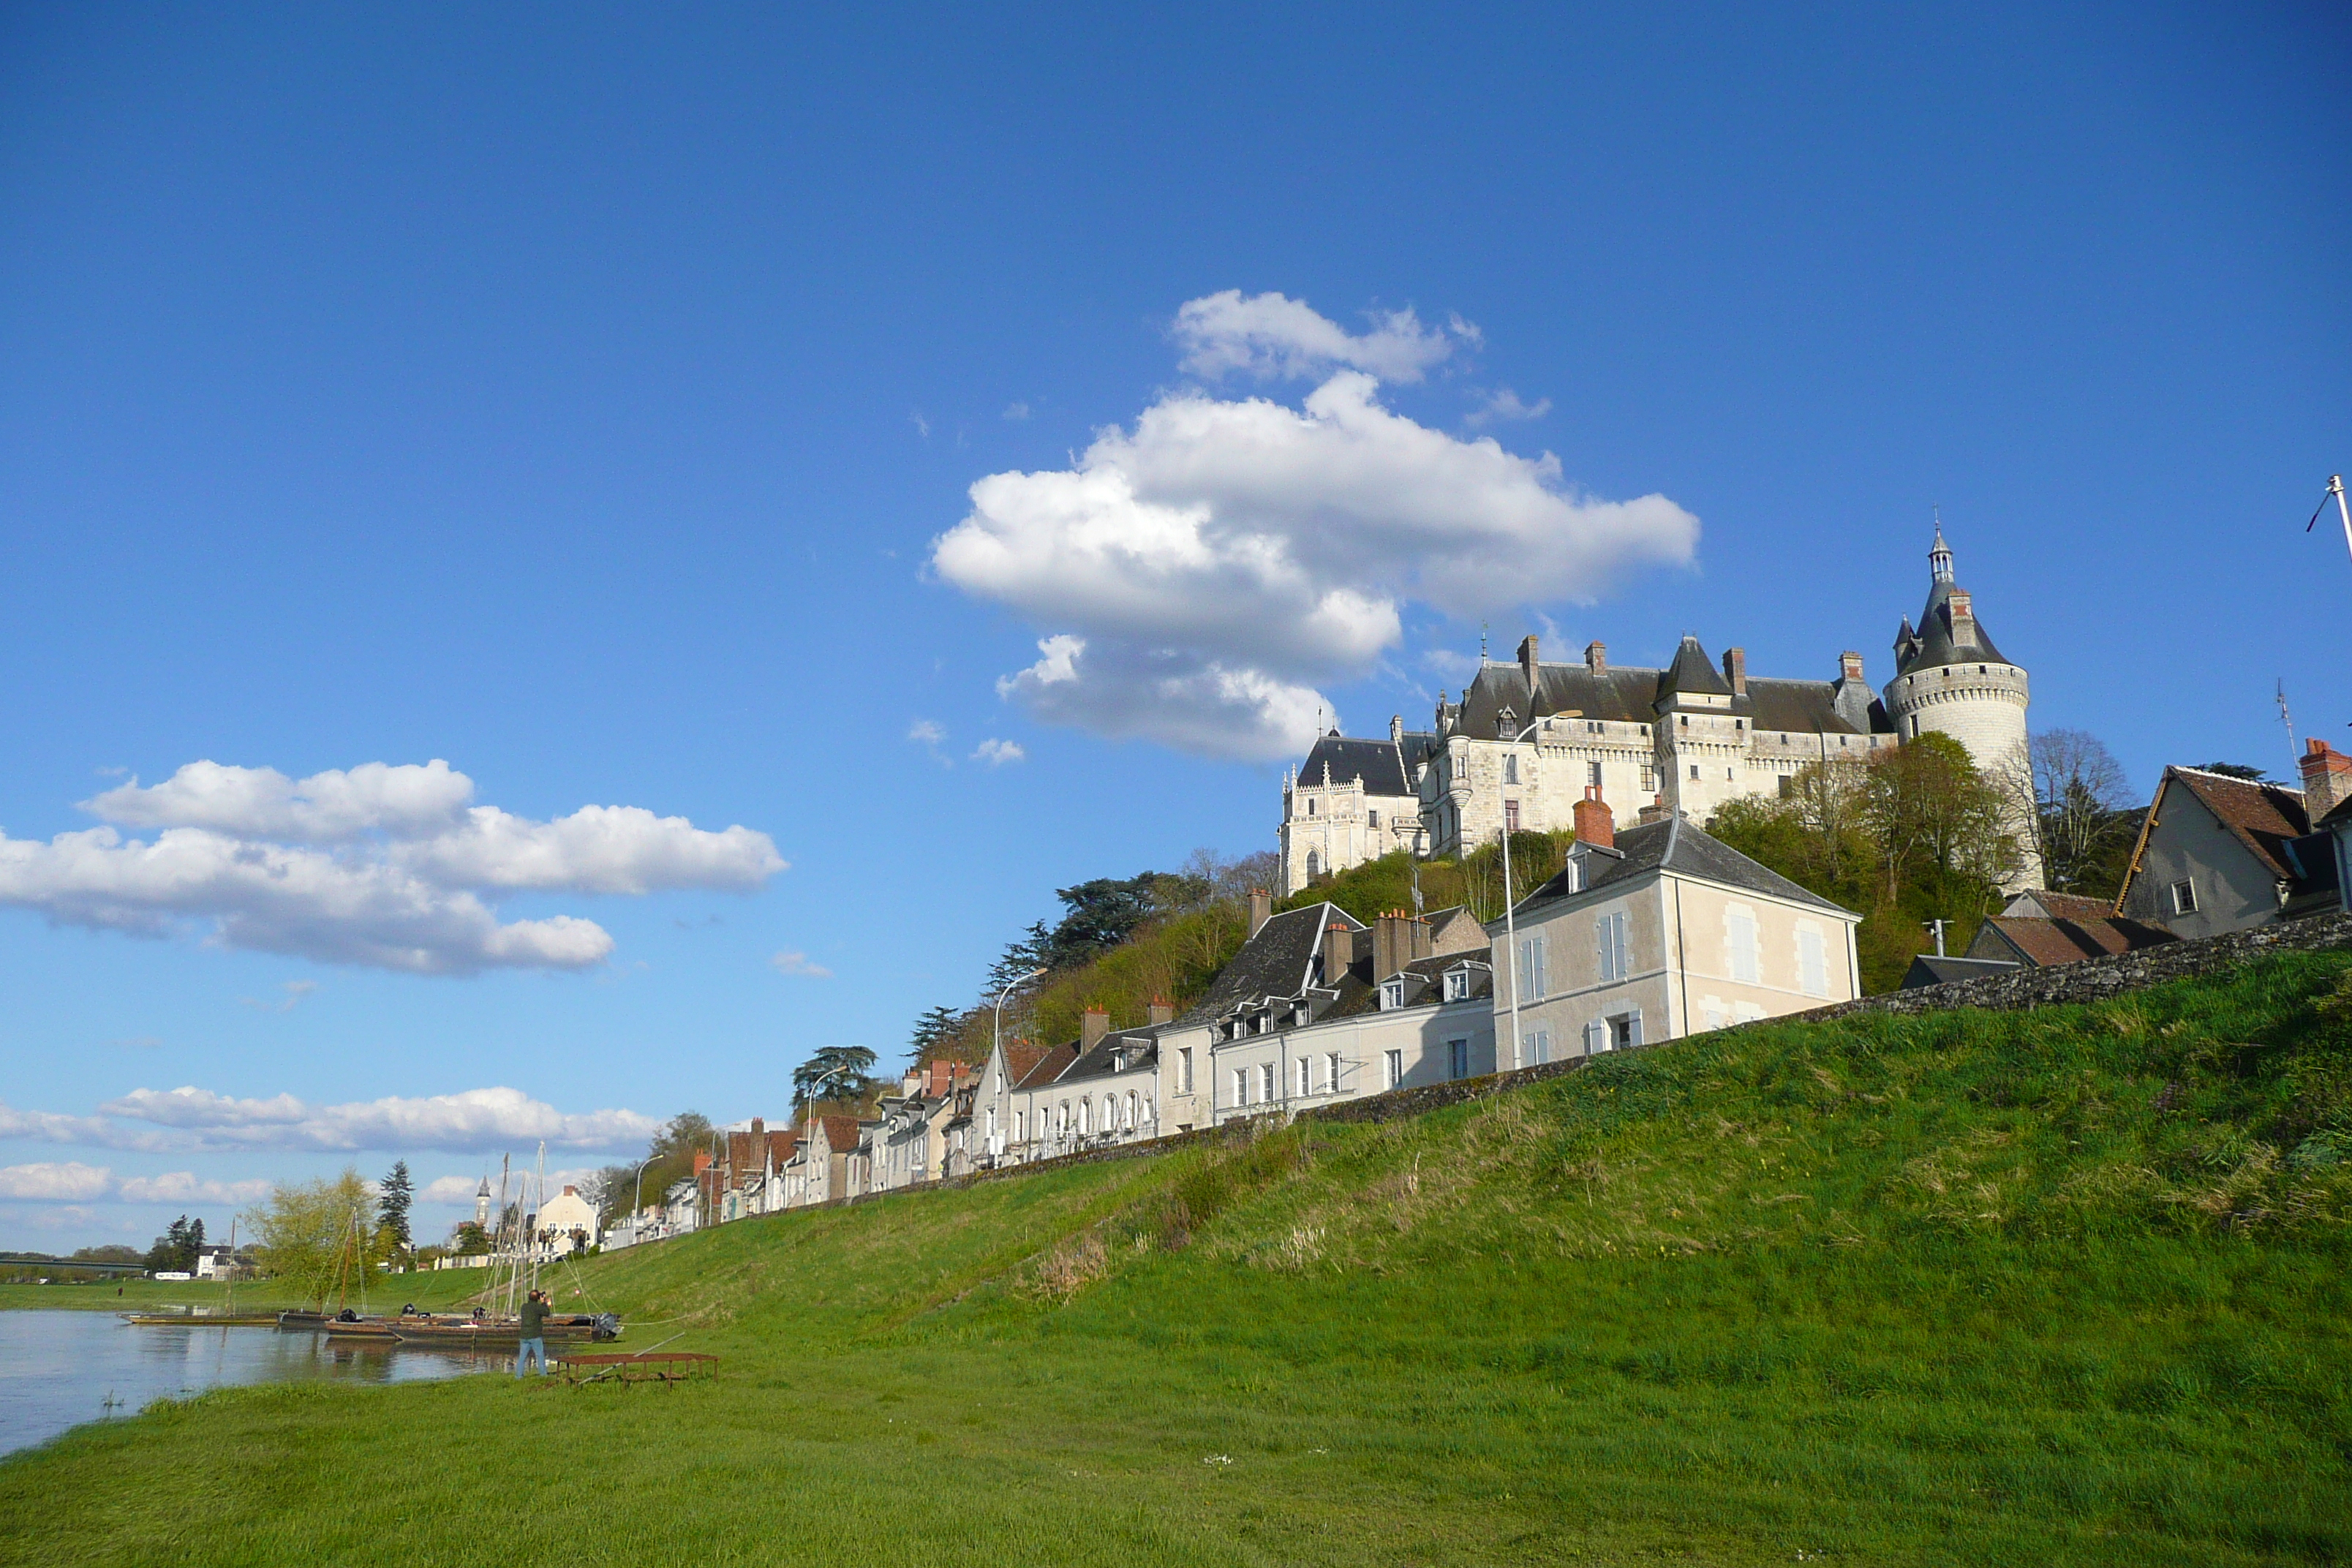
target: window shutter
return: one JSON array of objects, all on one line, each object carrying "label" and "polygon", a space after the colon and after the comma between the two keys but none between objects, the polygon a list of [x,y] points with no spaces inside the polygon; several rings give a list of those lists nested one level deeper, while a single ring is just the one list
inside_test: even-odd
[{"label": "window shutter", "polygon": [[1643,1044],[1643,1016],[1640,1008],[1635,1008],[1631,1015],[1629,1022],[1629,1045],[1638,1047]]},{"label": "window shutter", "polygon": [[1604,982],[1612,981],[1617,978],[1612,964],[1612,953],[1609,916],[1603,915],[1596,922],[1597,962],[1599,977]]},{"label": "window shutter", "polygon": [[1606,1048],[1606,1023],[1597,1019],[1590,1022],[1585,1026],[1585,1050],[1587,1055],[1597,1054]]}]

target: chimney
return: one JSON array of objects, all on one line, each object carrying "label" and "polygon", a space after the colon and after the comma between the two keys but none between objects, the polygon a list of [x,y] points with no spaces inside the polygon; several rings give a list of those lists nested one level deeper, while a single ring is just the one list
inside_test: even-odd
[{"label": "chimney", "polygon": [[1723,657],[1723,668],[1726,679],[1736,696],[1746,696],[1748,689],[1744,649],[1731,647],[1726,650]]},{"label": "chimney", "polygon": [[1955,589],[1949,594],[1948,602],[1951,626],[1952,640],[1956,647],[1975,645],[1977,638],[1973,620],[1971,595],[1967,591]]},{"label": "chimney", "polygon": [[1654,795],[1653,802],[1641,807],[1638,816],[1638,821],[1642,826],[1665,820],[1667,812],[1662,793]]},{"label": "chimney", "polygon": [[698,1177],[712,1164],[711,1157],[707,1151],[698,1150],[693,1154],[693,1173]]},{"label": "chimney", "polygon": [[1271,896],[1269,890],[1260,888],[1253,888],[1249,893],[1249,936],[1254,938],[1271,917]]},{"label": "chimney", "polygon": [[1605,643],[1596,640],[1588,644],[1583,655],[1589,670],[1595,677],[1606,674]]},{"label": "chimney", "polygon": [[1573,811],[1575,839],[1580,843],[1604,847],[1613,847],[1613,813],[1602,799],[1601,786],[1587,784],[1583,797],[1576,803]]},{"label": "chimney", "polygon": [[1517,650],[1518,661],[1524,676],[1529,699],[1528,715],[1534,716],[1537,705],[1535,699],[1538,689],[1538,638],[1531,633],[1524,638]]},{"label": "chimney", "polygon": [[1846,650],[1841,654],[1841,679],[1860,683],[1864,679],[1864,657],[1859,651]]},{"label": "chimney", "polygon": [[763,1119],[755,1116],[751,1121],[751,1137],[756,1141],[763,1136],[764,1129]]},{"label": "chimney", "polygon": [[1390,734],[1392,745],[1401,746],[1403,736],[1402,715],[1392,715],[1390,729]]},{"label": "chimney", "polygon": [[1426,922],[1398,910],[1384,911],[1373,923],[1374,980],[1385,979],[1415,960],[1433,955],[1433,941]]},{"label": "chimney", "polygon": [[1082,1014],[1081,1050],[1089,1049],[1102,1039],[1108,1031],[1108,1014],[1104,1008],[1089,1006]]},{"label": "chimney", "polygon": [[2336,752],[2322,740],[2309,739],[2306,753],[2300,761],[2305,809],[2309,825],[2315,832],[2322,818],[2348,798],[2352,798],[2352,757]]},{"label": "chimney", "polygon": [[1321,984],[1328,988],[1336,986],[1353,963],[1355,956],[1355,934],[1351,928],[1339,921],[1333,921],[1327,929],[1322,954]]},{"label": "chimney", "polygon": [[1154,1026],[1171,1023],[1175,1013],[1172,1003],[1163,996],[1154,996],[1149,1006],[1149,1023]]},{"label": "chimney", "polygon": [[577,1189],[575,1185],[566,1184],[562,1190],[564,1196],[577,1196]]}]

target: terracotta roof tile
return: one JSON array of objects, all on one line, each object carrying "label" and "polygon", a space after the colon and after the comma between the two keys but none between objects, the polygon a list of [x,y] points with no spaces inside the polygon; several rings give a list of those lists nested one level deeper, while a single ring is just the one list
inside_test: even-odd
[{"label": "terracotta roof tile", "polygon": [[2168,778],[2183,785],[2281,880],[2300,880],[2298,871],[2284,853],[2284,841],[2306,836],[2311,831],[2300,792],[2276,784],[2244,780],[2176,765],[2167,770]]},{"label": "terracotta roof tile", "polygon": [[[1994,917],[1985,922],[1987,931],[1995,933],[2027,963],[2038,967],[2055,966],[2094,957],[2120,953],[2179,940],[2171,932],[2134,921],[2113,917],[2086,920]],[[1970,958],[2005,957],[1995,941],[1981,937],[1970,945]]]}]

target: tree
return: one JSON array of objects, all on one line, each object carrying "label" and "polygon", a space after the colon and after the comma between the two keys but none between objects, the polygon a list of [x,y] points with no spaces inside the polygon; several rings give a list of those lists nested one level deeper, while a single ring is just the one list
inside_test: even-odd
[{"label": "tree", "polygon": [[942,1047],[956,1041],[963,1026],[964,1016],[944,1005],[931,1007],[919,1017],[912,1030],[910,1058],[919,1064],[933,1059]]},{"label": "tree", "polygon": [[268,1198],[245,1215],[262,1262],[271,1273],[295,1286],[305,1301],[323,1300],[352,1269],[367,1263],[366,1250],[361,1244],[373,1205],[368,1184],[354,1168],[348,1168],[339,1177],[298,1184],[278,1183]]},{"label": "tree", "polygon": [[2268,782],[2266,770],[2252,765],[2226,762],[2210,762],[2201,765],[2200,771],[2252,782]]},{"label": "tree", "polygon": [[809,1104],[815,1090],[822,1085],[829,1100],[854,1101],[862,1098],[871,1085],[870,1072],[877,1061],[876,1054],[866,1047],[856,1046],[832,1046],[822,1047],[793,1071],[793,1104],[796,1109]]},{"label": "tree", "polygon": [[380,1245],[385,1251],[396,1255],[414,1250],[409,1217],[414,1195],[414,1184],[404,1160],[398,1160],[380,1184],[378,1194],[378,1233]]},{"label": "tree", "polygon": [[491,1239],[481,1225],[474,1220],[467,1220],[457,1226],[453,1234],[449,1249],[455,1255],[464,1257],[488,1256],[492,1250]]},{"label": "tree", "polygon": [[2049,887],[2057,891],[2106,895],[2116,891],[2136,825],[2136,806],[2121,766],[2100,740],[2082,731],[2061,729],[2032,736],[2029,752],[2035,802],[2035,816]]},{"label": "tree", "polygon": [[193,1219],[184,1214],[172,1223],[163,1236],[156,1238],[146,1257],[146,1267],[151,1273],[173,1272],[193,1272],[205,1241],[205,1226],[201,1218]]}]

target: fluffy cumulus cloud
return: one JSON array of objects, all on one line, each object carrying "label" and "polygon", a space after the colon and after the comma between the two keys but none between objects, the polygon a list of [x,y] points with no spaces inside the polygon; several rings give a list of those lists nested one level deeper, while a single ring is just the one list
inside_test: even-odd
[{"label": "fluffy cumulus cloud", "polygon": [[991,737],[983,740],[971,754],[973,760],[981,762],[991,767],[1000,767],[1025,760],[1026,751],[1017,742],[999,738]]},{"label": "fluffy cumulus cloud", "polygon": [[237,1205],[252,1203],[266,1195],[272,1185],[266,1178],[228,1181],[200,1179],[189,1171],[118,1178],[110,1167],[66,1162],[27,1163],[0,1168],[0,1199],[79,1204],[108,1201],[135,1204],[203,1203]]},{"label": "fluffy cumulus cloud", "polygon": [[1324,376],[1296,406],[1264,396],[1227,398],[1196,387],[1164,394],[1128,427],[1106,428],[1067,469],[992,474],[971,486],[970,514],[933,543],[931,569],[966,593],[1006,605],[1045,633],[1037,662],[1003,679],[999,689],[1043,719],[1213,755],[1265,760],[1297,754],[1332,712],[1318,684],[1361,677],[1402,640],[1403,605],[1418,602],[1465,622],[1549,600],[1592,601],[1643,567],[1687,563],[1696,548],[1697,520],[1662,495],[1614,501],[1584,495],[1567,481],[1555,457],[1514,454],[1489,436],[1465,441],[1396,413],[1381,399],[1380,378],[1410,379],[1475,334],[1466,325],[1439,333],[1405,316],[1387,318],[1369,334],[1349,334],[1294,300],[1230,293],[1187,304],[1176,326],[1188,369]]},{"label": "fluffy cumulus cloud", "polygon": [[772,967],[782,974],[812,978],[831,978],[833,971],[811,960],[803,951],[787,950],[775,953],[770,961]]},{"label": "fluffy cumulus cloud", "polygon": [[437,760],[421,766],[373,764],[294,780],[272,769],[191,763],[159,785],[123,784],[81,804],[102,825],[41,841],[0,837],[0,902],[37,910],[58,922],[156,936],[197,924],[219,945],[420,973],[469,973],[494,967],[576,969],[603,963],[614,942],[595,921],[572,915],[501,921],[494,906],[510,894],[636,895],[680,888],[749,892],[785,868],[768,836],[740,826],[715,832],[635,806],[591,806],[547,822],[471,803],[473,781]]},{"label": "fluffy cumulus cloud", "polygon": [[659,1125],[657,1119],[624,1109],[568,1113],[511,1088],[488,1088],[436,1096],[314,1105],[290,1094],[245,1099],[184,1085],[171,1090],[141,1088],[99,1107],[99,1114],[86,1116],[18,1110],[0,1102],[0,1138],[146,1152],[199,1152],[246,1150],[325,1152],[441,1150],[486,1152],[546,1141],[551,1147],[588,1150],[625,1149],[644,1142]]},{"label": "fluffy cumulus cloud", "polygon": [[110,1169],[68,1162],[27,1163],[0,1168],[0,1198],[47,1202],[89,1202],[110,1196],[115,1187]]}]

